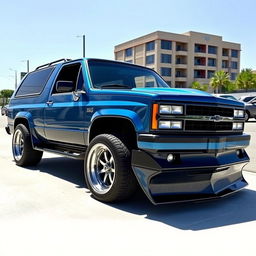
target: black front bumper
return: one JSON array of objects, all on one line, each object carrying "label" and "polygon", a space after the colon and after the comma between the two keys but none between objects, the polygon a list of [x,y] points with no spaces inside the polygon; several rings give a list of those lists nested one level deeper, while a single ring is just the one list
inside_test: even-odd
[{"label": "black front bumper", "polygon": [[188,201],[203,200],[223,197],[239,190],[248,185],[243,177],[242,172],[243,168],[250,159],[242,148],[239,155],[237,150],[232,150],[218,153],[210,151],[206,152],[182,153],[176,154],[176,158],[170,163],[165,159],[170,152],[147,152],[143,150],[133,150],[132,155],[132,167],[136,177],[140,185],[147,196],[153,204],[170,203],[174,203]]}]

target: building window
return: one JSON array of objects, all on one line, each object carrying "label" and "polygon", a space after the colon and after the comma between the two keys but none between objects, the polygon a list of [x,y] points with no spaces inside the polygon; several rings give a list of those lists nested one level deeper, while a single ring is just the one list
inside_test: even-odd
[{"label": "building window", "polygon": [[155,87],[155,82],[153,81],[146,81],[145,83],[145,87]]},{"label": "building window", "polygon": [[146,56],[146,64],[154,64],[155,60],[155,55],[148,55],[150,56]]},{"label": "building window", "polygon": [[125,57],[129,57],[132,56],[133,52],[132,48],[129,48],[125,50]]},{"label": "building window", "polygon": [[155,49],[155,41],[151,41],[151,42],[146,43],[146,51],[151,51]]},{"label": "building window", "polygon": [[176,42],[176,51],[187,51],[187,44],[186,43]]},{"label": "building window", "polygon": [[230,78],[231,80],[235,80],[237,76],[237,73],[231,73]]},{"label": "building window", "polygon": [[172,61],[172,55],[168,54],[161,54],[161,63],[171,63]]},{"label": "building window", "polygon": [[205,66],[206,64],[206,58],[204,57],[195,57],[194,60],[194,65],[200,65]]},{"label": "building window", "polygon": [[161,70],[161,75],[164,76],[171,76],[171,68],[162,67]]},{"label": "building window", "polygon": [[199,44],[195,44],[195,52],[206,53],[206,45]]},{"label": "building window", "polygon": [[223,48],[222,51],[222,56],[229,56],[229,49]]},{"label": "building window", "polygon": [[212,71],[208,70],[207,75],[208,80],[209,79],[213,77],[215,72],[216,71]]},{"label": "building window", "polygon": [[205,70],[194,70],[194,78],[205,78]]},{"label": "building window", "polygon": [[166,82],[170,88],[171,86],[172,88],[172,84],[171,81],[166,81]]},{"label": "building window", "polygon": [[231,68],[234,69],[238,69],[238,62],[232,61],[231,64]]},{"label": "building window", "polygon": [[208,53],[211,54],[217,54],[217,47],[215,46],[210,46],[209,44],[208,49]]},{"label": "building window", "polygon": [[208,66],[212,66],[215,67],[216,65],[216,59],[212,58],[208,58]]},{"label": "building window", "polygon": [[238,58],[238,50],[233,50],[232,48],[231,53],[231,57]]},{"label": "building window", "polygon": [[186,71],[184,70],[176,70],[176,72],[175,76],[179,78],[180,77],[186,77]]},{"label": "building window", "polygon": [[187,64],[187,57],[183,56],[176,56],[176,64]]},{"label": "building window", "polygon": [[228,61],[226,60],[222,60],[222,68],[228,68]]},{"label": "building window", "polygon": [[161,49],[170,50],[172,49],[172,42],[170,41],[165,40],[161,40]]}]

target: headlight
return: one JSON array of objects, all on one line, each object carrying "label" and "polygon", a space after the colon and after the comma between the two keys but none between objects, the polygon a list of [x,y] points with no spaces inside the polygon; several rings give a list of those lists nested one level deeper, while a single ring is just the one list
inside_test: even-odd
[{"label": "headlight", "polygon": [[182,121],[166,121],[160,120],[159,123],[159,129],[182,129]]},{"label": "headlight", "polygon": [[160,106],[159,110],[160,114],[172,114],[177,115],[175,114],[179,115],[183,114],[183,106],[173,105],[160,105]]},{"label": "headlight", "polygon": [[244,116],[244,112],[245,114],[244,110],[239,110],[235,109],[234,112],[234,117],[243,118]]},{"label": "headlight", "polygon": [[233,123],[233,125],[232,129],[235,130],[242,130],[243,128],[243,123]]}]

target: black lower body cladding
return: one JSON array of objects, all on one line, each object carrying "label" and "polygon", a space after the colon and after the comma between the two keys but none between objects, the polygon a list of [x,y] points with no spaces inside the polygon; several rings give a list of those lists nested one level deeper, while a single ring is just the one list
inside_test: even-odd
[{"label": "black lower body cladding", "polygon": [[[153,204],[171,203],[219,198],[233,193],[245,187],[247,184],[242,174],[243,168],[250,159],[243,148],[237,148],[237,143],[233,143],[233,148],[231,147],[227,150],[222,149],[216,150],[203,150],[191,151],[180,150],[176,151],[172,150],[133,150],[132,155],[132,167],[136,177],[140,185],[147,196]],[[166,158],[171,154],[171,160]],[[232,144],[226,144],[230,146]]]}]

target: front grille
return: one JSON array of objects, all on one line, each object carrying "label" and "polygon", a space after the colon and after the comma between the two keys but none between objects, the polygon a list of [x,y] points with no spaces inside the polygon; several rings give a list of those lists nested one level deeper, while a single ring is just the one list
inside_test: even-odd
[{"label": "front grille", "polygon": [[188,105],[186,110],[186,114],[189,115],[194,115],[207,116],[211,116],[218,115],[226,117],[233,117],[233,112],[235,111],[231,108],[214,107],[204,106],[200,106]]},{"label": "front grille", "polygon": [[232,122],[222,122],[204,121],[193,121],[187,120],[185,123],[185,130],[190,131],[196,131],[194,130],[201,131],[223,131],[232,130]]}]

